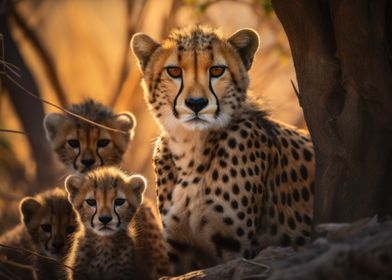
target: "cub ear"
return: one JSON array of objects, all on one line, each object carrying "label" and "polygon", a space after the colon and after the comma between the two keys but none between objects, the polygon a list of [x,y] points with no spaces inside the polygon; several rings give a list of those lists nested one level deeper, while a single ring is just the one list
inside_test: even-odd
[{"label": "cub ear", "polygon": [[146,184],[146,180],[143,176],[139,175],[133,175],[129,177],[128,184],[131,187],[133,195],[136,199],[137,206],[138,206],[142,203],[143,199],[143,195],[146,189],[147,183]]},{"label": "cub ear", "polygon": [[72,203],[81,187],[84,179],[82,175],[70,175],[66,178],[65,183],[65,187],[68,194],[68,200]]},{"label": "cub ear", "polygon": [[32,197],[26,197],[22,199],[19,205],[21,216],[22,223],[26,224],[25,225],[29,224],[32,218],[36,212],[40,209],[41,205],[37,200]]},{"label": "cub ear", "polygon": [[153,53],[160,45],[150,37],[147,35],[143,33],[136,33],[132,38],[130,44],[133,53],[137,59],[138,60],[140,69],[144,72],[145,69],[148,63],[150,58]]},{"label": "cub ear", "polygon": [[115,116],[114,126],[118,129],[124,131],[128,132],[130,134],[130,138],[132,138],[134,129],[136,126],[136,120],[133,114],[127,111],[123,111],[125,112],[121,112]]},{"label": "cub ear", "polygon": [[255,30],[249,29],[241,29],[233,34],[227,41],[237,50],[247,71],[251,68],[252,63],[255,52],[258,50],[259,44],[259,37]]},{"label": "cub ear", "polygon": [[63,114],[57,113],[50,113],[45,116],[43,123],[47,140],[50,142],[54,141],[54,139],[58,133],[61,128],[61,124],[63,123],[66,118]]}]

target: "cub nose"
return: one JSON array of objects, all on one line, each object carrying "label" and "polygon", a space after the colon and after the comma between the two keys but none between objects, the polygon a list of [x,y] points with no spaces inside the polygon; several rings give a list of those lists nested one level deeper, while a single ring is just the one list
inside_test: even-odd
[{"label": "cub nose", "polygon": [[90,168],[95,162],[95,160],[93,159],[85,159],[81,160],[81,162],[86,168]]},{"label": "cub nose", "polygon": [[185,100],[185,103],[187,107],[188,107],[197,114],[200,111],[207,106],[208,102],[208,99],[204,98],[195,98],[189,97],[189,98]]},{"label": "cub nose", "polygon": [[63,246],[64,248],[64,242],[62,241],[56,241],[52,243],[52,246],[56,249],[58,250],[62,248]]},{"label": "cub nose", "polygon": [[99,221],[103,223],[105,225],[109,223],[112,219],[112,217],[108,216],[100,216],[99,219]]}]

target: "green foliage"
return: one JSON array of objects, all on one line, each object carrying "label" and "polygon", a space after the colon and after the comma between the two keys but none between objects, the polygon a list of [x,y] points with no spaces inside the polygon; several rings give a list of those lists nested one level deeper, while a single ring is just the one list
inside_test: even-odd
[{"label": "green foliage", "polygon": [[274,12],[273,9],[272,5],[271,0],[257,0],[257,1],[264,10],[267,15],[268,15]]},{"label": "green foliage", "polygon": [[205,0],[206,1],[194,0],[183,0],[183,2],[185,5],[189,5],[194,6],[197,13],[201,14],[205,12],[207,8],[211,3],[211,1]]}]

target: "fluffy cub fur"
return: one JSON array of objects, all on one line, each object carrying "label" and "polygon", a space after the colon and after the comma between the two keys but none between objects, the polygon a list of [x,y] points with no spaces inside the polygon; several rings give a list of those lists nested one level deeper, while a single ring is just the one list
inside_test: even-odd
[{"label": "fluffy cub fur", "polygon": [[[71,246],[73,236],[78,227],[75,214],[64,190],[56,188],[31,197],[26,197],[20,202],[21,224],[10,230],[0,237],[0,243],[13,247],[24,248],[38,253],[41,255],[55,259],[52,261],[12,249],[1,248],[0,254],[6,257],[6,261],[0,270],[4,269],[4,273],[18,279],[60,279],[65,279],[65,267],[61,264],[68,253]],[[20,268],[10,263],[16,263],[29,266],[35,270]]]},{"label": "fluffy cub fur", "polygon": [[[129,176],[115,167],[99,168],[89,172],[85,176],[77,175],[70,175],[66,181],[66,188],[69,195],[69,199],[77,213],[82,229],[77,236],[67,263],[74,268],[69,274],[69,279],[154,279],[150,277],[151,271],[155,271],[153,267],[148,267],[149,272],[143,271],[142,266],[138,264],[136,255],[140,246],[145,244],[136,237],[140,229],[133,223],[137,221],[145,223],[150,223],[139,218],[134,218],[150,208],[141,207],[146,186],[146,181],[142,176],[136,175]],[[164,250],[163,242],[160,249]],[[148,263],[148,258],[142,261]],[[144,215],[144,218],[151,218]]]},{"label": "fluffy cub fur", "polygon": [[58,113],[51,113],[47,114],[44,120],[44,126],[47,138],[52,148],[57,154],[62,162],[71,169],[82,173],[97,167],[105,165],[116,165],[120,163],[130,141],[133,137],[136,121],[133,115],[129,112],[122,112],[118,114],[113,113],[110,109],[93,100],[84,101],[86,102],[70,106],[69,111],[95,122],[124,132],[125,133],[111,131],[91,124],[78,118],[66,114]]}]

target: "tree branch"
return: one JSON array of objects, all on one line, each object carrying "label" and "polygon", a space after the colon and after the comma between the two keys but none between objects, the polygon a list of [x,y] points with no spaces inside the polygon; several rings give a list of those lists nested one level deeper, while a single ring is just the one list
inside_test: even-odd
[{"label": "tree branch", "polygon": [[35,33],[27,24],[23,18],[18,12],[15,6],[11,4],[10,13],[11,17],[14,19],[16,24],[24,33],[40,57],[43,63],[47,77],[52,85],[61,105],[65,108],[68,104],[67,98],[65,93],[58,78],[57,72],[55,67],[50,56],[41,42]]}]

